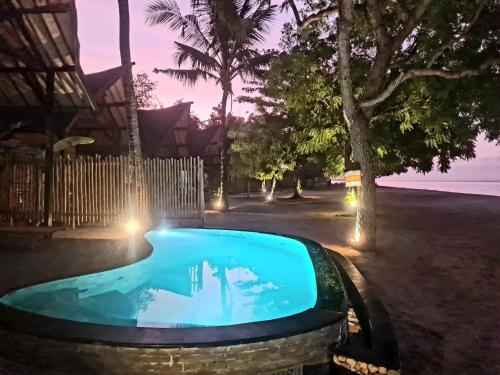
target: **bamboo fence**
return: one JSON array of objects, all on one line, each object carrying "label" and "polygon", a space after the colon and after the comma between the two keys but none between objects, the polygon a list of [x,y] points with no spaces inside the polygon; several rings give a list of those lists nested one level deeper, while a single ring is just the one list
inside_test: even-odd
[{"label": "bamboo fence", "polygon": [[[120,223],[127,219],[130,212],[130,172],[127,156],[104,157],[98,156],[83,156],[73,159],[66,157],[55,157],[53,167],[52,200],[52,217],[55,224],[73,228],[87,224],[110,225]],[[138,175],[140,189],[135,212],[142,220],[153,222],[165,222],[175,225],[199,226],[203,224],[204,199],[203,190],[203,160],[199,158],[171,159],[144,159]],[[43,161],[32,155],[10,154],[0,156],[0,223],[9,225],[24,224],[39,225],[43,222],[45,174],[43,172]]]}]

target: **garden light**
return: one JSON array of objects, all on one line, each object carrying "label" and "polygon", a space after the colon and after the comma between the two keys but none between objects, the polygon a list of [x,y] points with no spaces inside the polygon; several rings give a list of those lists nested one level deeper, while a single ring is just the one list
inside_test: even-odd
[{"label": "garden light", "polygon": [[358,202],[356,193],[354,190],[350,190],[346,195],[346,196],[344,199],[346,203],[347,204],[351,207],[354,208],[356,207]]},{"label": "garden light", "polygon": [[218,198],[214,204],[215,208],[218,210],[222,209],[223,205],[222,199],[220,197],[219,200]]},{"label": "garden light", "polygon": [[167,229],[162,229],[158,232],[159,234],[159,235],[163,237],[167,236],[169,232],[168,231]]},{"label": "garden light", "polygon": [[360,227],[357,222],[355,227],[354,238],[353,237],[354,242],[359,242],[361,238],[361,231]]},{"label": "garden light", "polygon": [[140,224],[137,220],[132,219],[125,223],[125,228],[126,232],[130,235],[134,235],[135,234],[141,229],[141,225]]}]

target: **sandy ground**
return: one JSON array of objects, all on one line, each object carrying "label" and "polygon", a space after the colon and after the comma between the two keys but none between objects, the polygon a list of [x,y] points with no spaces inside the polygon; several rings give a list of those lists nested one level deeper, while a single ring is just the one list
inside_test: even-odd
[{"label": "sandy ground", "polygon": [[380,188],[377,194],[378,202],[378,253],[360,253],[348,247],[348,239],[352,237],[353,218],[338,216],[343,192],[306,192],[306,196],[313,198],[300,203],[280,201],[272,205],[252,205],[238,198],[242,205],[228,214],[208,214],[207,225],[225,227],[263,230],[302,235],[317,240],[327,247],[337,250],[350,258],[374,287],[391,314],[401,353],[403,374],[500,374],[500,325],[498,321],[500,306],[500,198],[404,189]]},{"label": "sandy ground", "polygon": [[[500,324],[498,320],[500,306],[500,198],[483,196],[388,188],[379,188],[378,193],[378,251],[374,253],[361,253],[349,247],[354,219],[344,214],[342,190],[318,191],[306,191],[304,200],[279,200],[274,204],[262,204],[262,197],[232,197],[232,211],[227,213],[207,212],[205,225],[212,227],[259,230],[300,235],[319,241],[325,246],[338,251],[349,257],[373,286],[391,314],[400,349],[403,374],[500,374]],[[70,256],[72,249],[60,250],[58,255],[32,250],[22,250],[22,267],[16,253],[0,247],[0,287],[23,278],[23,273],[32,278],[43,268],[44,273],[61,259]],[[59,233],[58,237],[84,237],[105,238],[120,235],[108,230],[83,229],[78,231]],[[0,374],[29,374],[8,363],[0,361]],[[94,259],[100,255],[94,254],[87,259]]]}]

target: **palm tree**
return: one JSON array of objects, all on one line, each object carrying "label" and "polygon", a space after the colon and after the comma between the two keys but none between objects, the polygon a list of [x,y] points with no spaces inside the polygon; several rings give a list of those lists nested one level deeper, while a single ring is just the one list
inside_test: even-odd
[{"label": "palm tree", "polygon": [[118,0],[120,29],[119,33],[121,62],[123,69],[123,82],[126,105],[127,125],[129,144],[129,154],[130,196],[130,210],[129,214],[130,218],[134,218],[137,212],[138,199],[140,192],[140,175],[142,158],[137,113],[137,103],[134,90],[130,46],[130,24],[128,0]]},{"label": "palm tree", "polygon": [[[228,151],[229,147],[227,119],[227,104],[229,96],[233,94],[232,83],[235,78],[252,79],[260,75],[264,66],[268,63],[274,52],[261,53],[254,47],[262,41],[276,10],[276,6],[269,5],[269,1],[255,0],[191,0],[192,14],[182,15],[177,3],[172,0],[156,0],[147,7],[147,21],[152,25],[166,24],[171,30],[180,31],[180,37],[184,43],[175,42],[177,51],[175,56],[178,69],[155,69],[155,73],[164,73],[181,81],[185,84],[193,85],[201,79],[214,81],[222,88],[221,113],[221,158],[220,210],[228,210],[228,201],[227,197],[229,177],[228,170]],[[190,69],[181,68],[184,63],[189,60],[191,65]]]}]

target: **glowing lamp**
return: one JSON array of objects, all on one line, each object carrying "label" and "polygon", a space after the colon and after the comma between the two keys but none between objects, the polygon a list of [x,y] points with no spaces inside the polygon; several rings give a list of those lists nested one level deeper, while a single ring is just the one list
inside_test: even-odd
[{"label": "glowing lamp", "polygon": [[222,209],[223,206],[222,199],[217,199],[214,204],[215,208],[218,210]]},{"label": "glowing lamp", "polygon": [[355,242],[359,242],[361,238],[361,232],[359,226],[360,225],[356,225],[353,241]]},{"label": "glowing lamp", "polygon": [[130,235],[133,235],[137,233],[141,228],[141,227],[140,223],[136,220],[134,220],[132,219],[125,223],[125,228],[126,232]]}]

